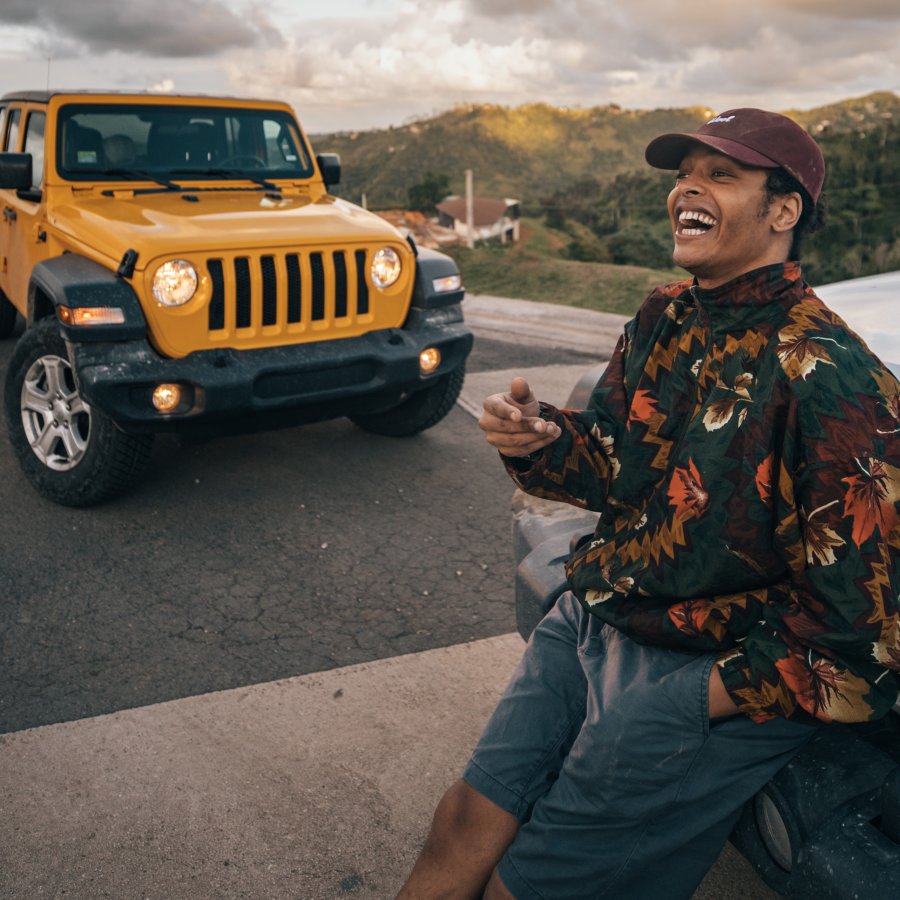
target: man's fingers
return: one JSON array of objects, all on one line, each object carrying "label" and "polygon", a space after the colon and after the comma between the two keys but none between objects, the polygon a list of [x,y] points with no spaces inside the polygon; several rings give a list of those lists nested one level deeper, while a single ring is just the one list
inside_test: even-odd
[{"label": "man's fingers", "polygon": [[504,394],[494,394],[486,398],[483,404],[485,413],[492,415],[498,418],[518,422],[523,418],[523,412],[519,407],[510,402],[510,395]]},{"label": "man's fingers", "polygon": [[510,392],[493,394],[486,398],[483,405],[486,412],[516,422],[520,421],[525,416],[534,417],[539,414],[540,407],[525,379],[518,377],[512,380]]},{"label": "man's fingers", "polygon": [[555,433],[539,433],[528,431],[509,432],[497,431],[490,431],[486,433],[486,439],[489,444],[506,455],[513,456],[525,455],[540,449],[554,442],[558,436],[558,428]]},{"label": "man's fingers", "polygon": [[512,379],[510,391],[511,396],[514,401],[520,404],[524,405],[535,400],[528,382],[522,377],[519,376]]},{"label": "man's fingers", "polygon": [[487,433],[536,435],[558,437],[560,433],[559,427],[555,423],[549,422],[538,417],[521,417],[518,421],[493,415],[485,411],[478,421],[479,426]]},{"label": "man's fingers", "polygon": [[498,433],[494,433],[487,436],[489,444],[506,456],[515,457],[525,456],[538,451],[552,443],[555,439],[551,437],[525,433],[505,435]]},{"label": "man's fingers", "polygon": [[555,423],[547,421],[539,417],[523,417],[518,424],[529,432],[547,436],[558,437],[560,433],[560,429]]},{"label": "man's fingers", "polygon": [[486,398],[483,405],[484,410],[478,421],[479,427],[485,432],[487,442],[508,456],[523,456],[541,449],[556,440],[562,434],[559,426],[540,417],[540,405],[534,397],[526,379],[517,377],[512,380],[509,393],[493,394]]}]

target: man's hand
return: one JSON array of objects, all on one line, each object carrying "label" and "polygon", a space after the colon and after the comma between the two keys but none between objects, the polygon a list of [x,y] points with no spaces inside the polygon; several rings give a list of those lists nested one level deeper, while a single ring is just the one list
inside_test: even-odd
[{"label": "man's hand", "polygon": [[483,405],[484,411],[478,423],[486,435],[487,441],[504,455],[512,457],[526,456],[544,448],[560,436],[561,431],[555,423],[547,422],[539,417],[539,406],[525,378],[517,377],[512,380],[509,393],[494,394],[486,398]]}]

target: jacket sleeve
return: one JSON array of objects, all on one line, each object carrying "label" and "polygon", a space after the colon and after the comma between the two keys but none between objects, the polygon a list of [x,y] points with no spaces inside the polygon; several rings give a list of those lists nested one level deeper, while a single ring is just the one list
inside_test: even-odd
[{"label": "jacket sleeve", "polygon": [[790,582],[769,589],[758,620],[739,641],[737,648],[722,655],[718,662],[725,687],[742,712],[758,722],[777,716],[832,722],[859,722],[886,715],[897,698],[900,646],[900,387],[891,373],[866,352],[835,355],[835,365],[824,363],[791,386],[796,399],[789,418],[792,422],[773,485],[776,522],[775,546],[791,573]]},{"label": "jacket sleeve", "polygon": [[627,417],[626,381],[625,370],[633,325],[630,321],[618,342],[610,362],[592,393],[586,411],[560,410],[548,404],[541,403],[541,417],[556,423],[561,431],[560,437],[541,451],[533,461],[501,456],[508,472],[519,488],[534,496],[560,501],[591,510],[601,510],[605,502],[609,483],[618,474],[619,466],[616,451]]}]

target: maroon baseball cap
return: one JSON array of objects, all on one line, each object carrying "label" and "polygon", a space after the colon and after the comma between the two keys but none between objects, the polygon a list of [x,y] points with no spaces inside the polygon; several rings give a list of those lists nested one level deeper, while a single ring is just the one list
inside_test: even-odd
[{"label": "maroon baseball cap", "polygon": [[819,146],[803,128],[786,116],[753,108],[738,108],[721,113],[692,132],[663,134],[650,142],[645,151],[646,161],[654,167],[664,169],[677,169],[693,143],[703,144],[745,165],[763,168],[783,168],[805,188],[814,203],[818,202],[825,176],[825,162]]}]

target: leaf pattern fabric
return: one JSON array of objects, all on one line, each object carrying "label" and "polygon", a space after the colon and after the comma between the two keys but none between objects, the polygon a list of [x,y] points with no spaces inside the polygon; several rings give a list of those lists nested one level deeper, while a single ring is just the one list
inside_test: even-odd
[{"label": "leaf pattern fabric", "polygon": [[740,710],[759,722],[776,716],[806,720],[852,722],[877,718],[892,708],[900,682],[900,384],[855,334],[804,283],[798,262],[758,269],[712,291],[682,281],[654,290],[628,325],[585,411],[561,410],[542,404],[542,416],[559,424],[563,434],[528,467],[507,460],[508,471],[519,486],[537,496],[568,502],[600,513],[596,531],[567,561],[567,576],[586,609],[639,641],[690,651],[716,651],[723,682]]},{"label": "leaf pattern fabric", "polygon": [[883,534],[889,533],[897,524],[897,503],[900,498],[900,471],[881,460],[869,458],[864,460],[854,459],[862,474],[847,476],[841,481],[849,486],[844,497],[844,516],[851,516],[853,520],[853,540],[859,548],[877,529]]},{"label": "leaf pattern fabric", "polygon": [[683,520],[693,515],[699,516],[704,512],[708,504],[709,496],[703,485],[699,474],[693,460],[688,459],[688,468],[674,468],[668,491],[671,506],[675,508],[675,514],[679,519]]}]

